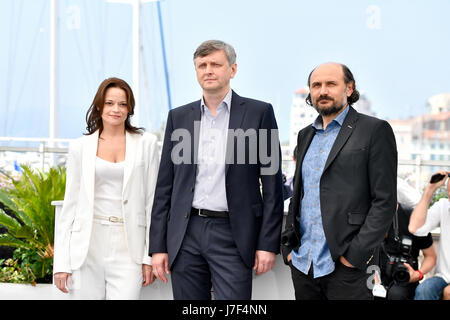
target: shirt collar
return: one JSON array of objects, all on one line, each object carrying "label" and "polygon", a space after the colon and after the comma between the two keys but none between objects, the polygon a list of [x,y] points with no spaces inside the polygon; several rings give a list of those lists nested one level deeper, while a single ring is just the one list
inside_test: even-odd
[{"label": "shirt collar", "polygon": [[[334,118],[332,122],[334,121],[335,122],[341,127],[349,111],[349,109],[348,105],[347,105],[344,110],[344,111],[339,114],[336,118]],[[317,130],[323,130],[323,122],[322,117],[320,114],[315,120],[313,124],[311,125]]]},{"label": "shirt collar", "polygon": [[[226,95],[221,103],[222,104],[224,104],[226,109],[227,109],[229,113],[231,109],[232,90],[232,89],[230,87],[230,89]],[[201,102],[201,108],[202,112],[204,112],[206,107],[203,96],[202,95]]]}]

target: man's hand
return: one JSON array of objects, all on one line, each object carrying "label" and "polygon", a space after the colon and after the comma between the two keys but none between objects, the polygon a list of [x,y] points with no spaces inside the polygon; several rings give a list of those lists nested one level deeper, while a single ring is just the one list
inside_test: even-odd
[{"label": "man's hand", "polygon": [[438,174],[444,175],[444,178],[435,183],[431,183],[429,182],[426,187],[431,193],[433,193],[438,189],[443,186],[447,179],[447,177],[450,172],[450,171],[443,170],[433,173],[436,174],[440,173]]},{"label": "man's hand", "polygon": [[143,264],[142,266],[143,282],[142,286],[145,287],[153,283],[155,279],[155,277],[152,270],[152,266],[151,265]]},{"label": "man's hand", "polygon": [[255,257],[255,263],[253,269],[254,270],[256,270],[256,274],[257,276],[265,273],[273,268],[275,264],[275,253],[261,250],[256,250]]},{"label": "man's hand", "polygon": [[152,256],[152,260],[153,274],[160,280],[167,283],[167,279],[164,273],[169,274],[170,274],[168,263],[168,254],[166,253],[153,253]]},{"label": "man's hand", "polygon": [[354,266],[349,262],[348,261],[344,256],[340,256],[340,262],[344,265],[350,268],[354,268]]},{"label": "man's hand", "polygon": [[410,277],[409,283],[413,283],[419,281],[420,277],[420,276],[419,272],[418,272],[411,267],[408,263],[403,263],[404,265],[407,269],[409,273]]},{"label": "man's hand", "polygon": [[[413,234],[420,228],[425,224],[428,210],[431,200],[435,191],[445,184],[446,179],[449,181],[447,185],[447,191],[450,196],[450,180],[445,177],[443,179],[435,183],[428,183],[425,188],[419,203],[415,206],[410,218],[408,229],[411,234]],[[435,172],[446,176],[448,175],[449,171],[442,170],[442,171]]]},{"label": "man's hand", "polygon": [[443,292],[443,296],[442,300],[450,300],[450,285],[448,285],[444,288]]}]

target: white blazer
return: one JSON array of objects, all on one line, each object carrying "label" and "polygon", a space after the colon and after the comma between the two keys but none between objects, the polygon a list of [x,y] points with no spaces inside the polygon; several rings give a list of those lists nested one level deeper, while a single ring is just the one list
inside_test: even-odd
[{"label": "white blazer", "polygon": [[[68,157],[65,196],[62,209],[55,223],[54,258],[53,273],[64,272],[70,273],[80,268],[84,262],[88,252],[94,213],[94,201],[95,167],[99,132],[98,130],[92,134],[76,139],[70,144]],[[159,164],[159,154],[156,136],[148,133],[138,134],[131,134],[126,132],[126,149],[122,200],[123,216],[128,250],[133,260],[139,264],[151,264],[151,258],[148,254],[150,220]]]}]

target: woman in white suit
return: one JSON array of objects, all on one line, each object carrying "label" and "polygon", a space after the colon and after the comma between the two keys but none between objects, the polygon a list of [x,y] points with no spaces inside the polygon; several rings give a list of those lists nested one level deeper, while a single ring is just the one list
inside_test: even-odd
[{"label": "woman in white suit", "polygon": [[69,148],[65,196],[62,210],[56,221],[55,233],[54,270],[54,283],[61,291],[72,294],[75,299],[139,299],[141,287],[151,284],[154,280],[151,263],[151,258],[148,254],[150,220],[159,162],[156,136],[142,132],[142,128],[133,127],[130,122],[130,118],[133,114],[135,104],[132,90],[126,82],[117,78],[109,78],[102,82],[86,116],[88,133],[72,142]]}]

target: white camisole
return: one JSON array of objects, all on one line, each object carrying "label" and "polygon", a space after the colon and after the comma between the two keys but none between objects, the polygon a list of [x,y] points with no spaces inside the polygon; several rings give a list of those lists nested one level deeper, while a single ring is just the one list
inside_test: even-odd
[{"label": "white camisole", "polygon": [[122,194],[124,170],[125,161],[116,163],[107,161],[96,156],[95,171],[94,207],[94,214],[97,214],[105,216],[113,216],[122,218]]}]

